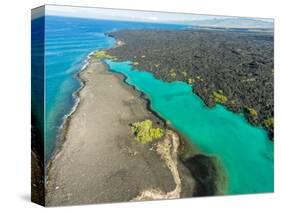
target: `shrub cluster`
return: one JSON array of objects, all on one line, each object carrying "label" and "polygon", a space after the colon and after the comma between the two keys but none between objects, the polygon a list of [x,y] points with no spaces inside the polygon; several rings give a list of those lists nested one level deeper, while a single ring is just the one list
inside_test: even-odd
[{"label": "shrub cluster", "polygon": [[153,128],[152,125],[152,121],[148,119],[145,120],[140,122],[136,122],[132,124],[131,125],[131,129],[134,135],[135,135],[135,139],[143,144],[145,144],[151,142],[156,139],[158,139],[162,137],[164,133],[163,129],[159,128]]}]

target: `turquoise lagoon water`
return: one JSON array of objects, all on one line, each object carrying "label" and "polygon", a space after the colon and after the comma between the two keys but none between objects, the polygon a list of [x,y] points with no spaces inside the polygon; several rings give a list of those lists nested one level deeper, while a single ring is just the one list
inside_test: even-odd
[{"label": "turquoise lagoon water", "polygon": [[200,98],[192,92],[192,87],[185,83],[176,81],[171,83],[161,81],[155,78],[151,73],[147,72],[134,70],[129,62],[114,62],[106,59],[106,63],[110,66],[111,71],[123,74],[126,78],[127,83],[136,87],[136,89],[144,93],[151,102],[151,109],[168,121],[178,130],[191,140],[194,145],[205,154],[216,156],[221,162],[224,167],[227,177],[228,189],[225,193],[236,194],[267,192],[272,192],[274,188],[273,144],[269,139],[265,131],[260,128],[254,127],[248,123],[242,115],[236,114],[228,110],[221,105],[217,105],[213,108],[208,108]]},{"label": "turquoise lagoon water", "polygon": [[[115,40],[105,35],[105,33],[120,29],[137,29],[142,28],[175,29],[183,28],[183,25],[155,23],[146,23],[121,21],[101,20],[67,17],[45,16],[41,22],[45,22],[45,73],[46,77],[45,84],[45,121],[46,125],[45,134],[45,161],[48,161],[54,151],[58,141],[57,136],[64,119],[71,111],[76,101],[72,94],[80,87],[80,81],[74,75],[79,72],[86,62],[87,55],[94,51],[99,49],[113,47]],[[31,22],[34,26],[38,20],[36,19]],[[34,57],[33,62],[37,59]],[[39,28],[42,24],[38,24]],[[33,69],[37,69],[35,66]]]}]

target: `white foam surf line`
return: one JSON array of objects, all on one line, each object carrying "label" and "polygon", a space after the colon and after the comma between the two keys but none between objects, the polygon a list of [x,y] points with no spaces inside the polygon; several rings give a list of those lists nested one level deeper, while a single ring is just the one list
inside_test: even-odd
[{"label": "white foam surf line", "polygon": [[[79,75],[88,67],[89,63],[89,61],[91,57],[96,51],[96,50],[88,54],[86,58],[83,62],[84,64],[80,70],[74,74],[74,78],[78,80],[80,82],[80,86],[77,90],[72,93],[72,96],[75,102],[70,111],[68,114],[64,115],[63,119],[63,123],[59,126],[60,130],[63,129],[65,123],[68,117],[72,115],[77,109],[78,106],[80,102],[79,92],[82,90],[85,85],[85,83],[80,79]],[[60,133],[59,132],[57,136],[60,137]],[[59,137],[58,139],[60,139]]]},{"label": "white foam surf line", "polygon": [[56,137],[55,145],[55,149],[50,158],[48,159],[46,169],[48,169],[50,162],[54,160],[58,157],[59,154],[61,149],[61,145],[63,144],[62,139],[62,133],[66,123],[71,116],[73,114],[74,114],[78,107],[80,102],[79,92],[84,88],[85,84],[81,79],[79,76],[82,72],[86,70],[89,64],[89,60],[90,60],[92,55],[99,50],[94,50],[88,54],[86,58],[83,62],[84,64],[80,70],[74,74],[74,78],[78,80],[80,82],[80,86],[77,90],[72,93],[72,96],[74,100],[74,103],[69,113],[65,114],[62,119],[63,119],[62,123],[61,124],[58,128],[58,131]]},{"label": "white foam surf line", "polygon": [[[100,50],[100,48],[89,53],[86,58],[83,62],[84,64],[80,70],[74,74],[74,78],[75,78],[80,82],[80,86],[77,90],[72,93],[72,97],[73,97],[75,102],[70,111],[70,112],[63,116],[63,120],[61,125],[58,127],[58,131],[56,137],[55,144],[55,148],[49,159],[47,160],[47,164],[45,168],[46,173],[47,173],[50,166],[53,160],[54,160],[58,157],[63,144],[62,137],[62,133],[65,126],[68,120],[71,116],[77,109],[79,105],[80,101],[79,93],[83,88],[85,85],[85,83],[80,79],[79,75],[88,67],[91,56],[95,54],[96,52]],[[48,181],[48,174],[46,174],[45,177],[46,184]],[[115,42],[116,44],[116,39]],[[113,47],[108,47],[111,48]]]}]

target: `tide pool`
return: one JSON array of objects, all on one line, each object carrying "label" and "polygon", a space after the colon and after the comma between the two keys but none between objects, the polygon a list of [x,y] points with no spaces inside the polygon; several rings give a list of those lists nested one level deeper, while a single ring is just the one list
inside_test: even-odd
[{"label": "tide pool", "polygon": [[242,115],[233,113],[220,105],[210,108],[206,107],[203,101],[196,95],[192,91],[192,86],[185,83],[177,81],[170,83],[156,79],[151,73],[144,71],[133,70],[130,62],[117,62],[105,60],[112,72],[116,72],[125,76],[128,84],[136,87],[136,89],[145,94],[151,103],[150,108],[163,118],[168,121],[179,131],[188,138],[202,153],[217,157],[221,162],[224,167],[227,177],[228,188],[226,193],[233,194],[260,193],[274,191],[274,148],[273,144],[269,139],[264,129],[250,125]]}]

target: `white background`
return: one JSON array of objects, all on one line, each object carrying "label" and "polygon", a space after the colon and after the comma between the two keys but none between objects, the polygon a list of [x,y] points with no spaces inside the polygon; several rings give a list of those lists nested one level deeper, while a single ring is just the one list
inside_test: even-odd
[{"label": "white background", "polygon": [[119,8],[182,12],[224,15],[264,17],[275,18],[275,141],[276,152],[275,157],[275,194],[266,194],[222,197],[200,198],[187,199],[181,200],[159,201],[140,203],[95,205],[53,208],[48,210],[73,211],[91,211],[96,210],[115,211],[145,211],[149,210],[158,211],[220,211],[276,211],[281,202],[280,193],[280,132],[280,92],[280,29],[281,25],[280,21],[281,7],[278,0],[209,0],[161,0],[88,0],[27,0],[2,0],[0,8],[0,49],[1,53],[0,62],[0,95],[1,99],[0,110],[0,186],[0,211],[16,210],[14,211],[28,211],[43,210],[43,208],[30,202],[30,87],[30,9],[46,3]]}]

